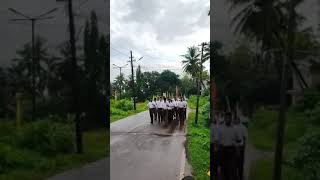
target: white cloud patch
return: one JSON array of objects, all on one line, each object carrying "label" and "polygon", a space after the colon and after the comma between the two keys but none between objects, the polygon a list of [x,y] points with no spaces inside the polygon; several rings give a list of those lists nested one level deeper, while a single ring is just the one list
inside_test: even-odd
[{"label": "white cloud patch", "polygon": [[[164,69],[169,69],[180,74],[182,73],[181,59],[181,55],[185,53],[187,47],[200,44],[202,42],[210,40],[210,26],[209,28],[210,19],[208,15],[209,5],[209,1],[205,0],[142,0],[125,0],[119,1],[115,0],[111,0],[111,63],[121,65],[128,63],[130,52],[132,49],[134,57],[138,58],[143,56],[143,58],[139,63],[144,71],[160,71]],[[119,74],[118,70],[111,68],[111,82]],[[128,65],[127,69],[122,70],[127,77],[130,73],[130,69]]]}]

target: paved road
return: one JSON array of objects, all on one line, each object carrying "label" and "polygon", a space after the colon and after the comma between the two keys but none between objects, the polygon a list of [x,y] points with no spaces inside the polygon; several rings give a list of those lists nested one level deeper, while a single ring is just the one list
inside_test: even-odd
[{"label": "paved road", "polygon": [[176,126],[168,127],[163,127],[156,123],[154,125],[150,124],[150,118],[148,113],[146,111],[111,124],[111,154],[110,158],[111,164],[110,171],[111,169],[111,180],[171,180],[178,180],[182,178],[185,163],[184,144],[186,139],[184,130],[179,130]]},{"label": "paved road", "polygon": [[46,180],[104,180],[108,179],[110,172],[109,162],[109,158],[105,158],[105,159],[97,161],[98,162],[91,163],[80,168],[74,169],[57,175]]}]

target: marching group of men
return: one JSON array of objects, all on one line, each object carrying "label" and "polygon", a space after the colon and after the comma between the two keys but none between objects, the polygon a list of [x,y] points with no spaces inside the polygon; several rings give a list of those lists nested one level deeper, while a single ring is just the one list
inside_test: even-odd
[{"label": "marching group of men", "polygon": [[224,118],[213,118],[211,125],[211,173],[214,177],[214,179],[225,180],[243,180],[243,171],[244,161],[245,147],[247,139],[247,128],[245,124],[241,123],[240,118],[235,116],[233,119],[232,113],[228,112],[224,114]]},{"label": "marching group of men", "polygon": [[187,104],[186,100],[182,97],[178,98],[176,98],[156,97],[151,101],[150,99],[148,105],[150,115],[151,123],[152,125],[156,120],[160,123],[165,122],[170,123],[176,120],[179,122],[181,127],[183,126],[186,119],[187,105]]}]

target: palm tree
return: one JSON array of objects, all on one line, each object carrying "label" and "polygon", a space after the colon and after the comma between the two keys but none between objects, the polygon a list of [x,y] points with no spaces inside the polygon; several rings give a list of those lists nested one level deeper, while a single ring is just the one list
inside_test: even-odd
[{"label": "palm tree", "polygon": [[[281,55],[285,54],[282,62],[280,104],[278,125],[277,130],[277,139],[275,153],[275,163],[273,176],[274,180],[280,180],[281,178],[282,157],[284,132],[286,115],[286,103],[287,73],[287,67],[289,62],[300,77],[302,81],[304,81],[298,69],[293,61],[294,49],[293,45],[297,28],[303,19],[295,10],[297,6],[301,4],[304,0],[288,0],[285,2],[277,0],[230,0],[232,7],[246,6],[235,17],[232,22],[236,24],[235,30],[255,39],[257,43],[261,43],[261,53],[266,52],[268,54],[272,46],[281,47]],[[260,26],[261,22],[263,26]]]},{"label": "palm tree", "polygon": [[199,49],[197,47],[193,46],[192,47],[188,47],[187,53],[184,55],[181,56],[185,59],[182,61],[184,73],[185,72],[189,74],[193,77],[196,77],[196,75],[199,70],[199,63],[198,65],[200,58]]},{"label": "palm tree", "polygon": [[278,39],[280,30],[284,28],[282,24],[283,12],[281,9],[283,5],[280,1],[274,0],[267,0],[269,1],[261,0],[228,0],[231,4],[230,9],[234,10],[237,8],[242,7],[236,14],[232,20],[231,25],[233,26],[236,33],[241,33],[254,40],[261,46],[261,54],[262,54],[269,50],[274,44]]},{"label": "palm tree", "polygon": [[[197,90],[197,101],[198,102],[198,99],[200,95],[200,93],[199,74],[198,72],[201,70],[202,72],[202,69],[200,69],[200,63],[201,65],[200,59],[199,48],[192,46],[193,47],[188,47],[187,53],[184,55],[181,56],[185,59],[182,61],[184,73],[185,72],[189,74],[194,78],[196,78]],[[197,103],[197,106],[196,109],[197,109],[196,113],[196,117],[195,122],[197,125],[198,110],[198,106],[199,104]]]}]

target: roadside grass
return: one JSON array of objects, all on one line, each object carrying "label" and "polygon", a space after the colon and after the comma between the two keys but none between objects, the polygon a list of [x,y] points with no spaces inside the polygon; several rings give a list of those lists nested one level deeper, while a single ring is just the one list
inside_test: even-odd
[{"label": "roadside grass", "polygon": [[[190,96],[188,100],[188,104],[189,108],[194,109],[196,109],[196,105],[197,97],[196,95],[191,95],[193,96]],[[200,96],[199,101],[199,107],[203,107],[205,104],[209,102],[209,96]]]},{"label": "roadside grass", "polygon": [[[264,151],[273,152],[275,147],[276,139],[276,127],[278,119],[278,112],[271,110],[258,110],[254,115],[252,119],[249,124],[249,141],[258,149]],[[299,146],[297,140],[305,134],[307,129],[305,121],[306,117],[302,112],[296,112],[292,109],[289,109],[287,113],[287,118],[285,132],[283,157],[285,161],[289,160],[295,152]],[[273,166],[273,159],[261,159],[256,162],[251,168],[250,173],[250,180],[272,180]],[[298,176],[300,173],[295,169],[283,164],[283,171],[282,175],[284,180],[296,180],[303,178]]]},{"label": "roadside grass", "polygon": [[[276,134],[276,130],[278,118],[278,112],[271,110],[258,110],[253,116],[253,117],[249,124],[249,140],[254,146],[260,150],[267,151],[273,151],[275,146]],[[304,121],[305,121],[304,113],[295,112],[292,110],[287,111],[287,118],[285,132],[285,138],[284,140],[285,146],[290,145],[305,133],[306,129]]]},{"label": "roadside grass", "polygon": [[[21,147],[17,147],[14,143],[11,144],[6,141],[9,139],[15,141],[14,133],[9,134],[6,138],[1,132],[0,147],[0,151],[6,154],[0,157],[0,162],[3,162],[0,165],[0,180],[14,180],[18,179],[29,180],[42,180],[53,175],[67,170],[73,168],[79,167],[83,165],[109,156],[109,132],[105,129],[98,129],[100,130],[95,130],[84,132],[83,137],[83,143],[84,151],[82,154],[70,153],[65,153],[59,154],[52,156],[45,154],[37,152],[31,149],[22,149]],[[6,125],[1,124],[1,131],[3,127],[9,127],[10,125],[6,124]],[[10,127],[10,129],[16,131],[15,127]],[[37,136],[36,134],[33,136]]]},{"label": "roadside grass", "polygon": [[[271,180],[273,179],[272,175],[273,171],[273,159],[261,159],[263,160],[258,160],[252,168],[250,172],[251,172],[249,178],[251,180]],[[282,179],[285,180],[301,180],[302,178],[296,170],[286,166],[281,167],[283,168]]]},{"label": "roadside grass", "polygon": [[126,100],[120,100],[123,101],[122,104],[119,104],[119,102],[114,100],[112,100],[110,106],[111,113],[110,114],[110,123],[111,123],[124,118],[147,110],[147,102],[142,102],[136,103],[136,111],[133,110],[133,105],[132,101]]},{"label": "roadside grass", "polygon": [[210,178],[207,174],[210,168],[210,129],[207,127],[205,125],[202,114],[199,114],[199,120],[198,125],[194,123],[195,112],[191,112],[190,111],[188,120],[187,139],[187,152],[188,160],[192,167],[193,175],[196,180],[209,180]]}]

